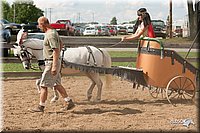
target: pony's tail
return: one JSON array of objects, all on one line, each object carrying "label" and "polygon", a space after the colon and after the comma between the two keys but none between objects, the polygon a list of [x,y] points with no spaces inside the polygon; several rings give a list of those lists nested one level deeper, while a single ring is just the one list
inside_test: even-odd
[{"label": "pony's tail", "polygon": [[109,89],[113,88],[112,87],[112,75],[111,74],[107,74],[105,75],[106,79],[106,82],[105,87]]},{"label": "pony's tail", "polygon": [[[101,51],[102,51],[104,56],[103,57],[103,63],[104,67],[109,67],[110,68],[112,64],[111,57],[109,53],[104,49],[101,49]],[[105,87],[110,89],[111,87],[112,89],[111,83],[112,85],[112,75],[110,74],[106,74],[105,76],[106,80]]]}]

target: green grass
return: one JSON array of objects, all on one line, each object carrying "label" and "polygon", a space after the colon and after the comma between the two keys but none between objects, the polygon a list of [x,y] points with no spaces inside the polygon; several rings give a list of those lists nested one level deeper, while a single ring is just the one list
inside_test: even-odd
[{"label": "green grass", "polygon": [[[137,52],[135,51],[109,51],[109,53],[111,56],[112,57],[137,57]],[[190,52],[188,56],[188,57],[192,58],[190,57],[198,57],[198,52]],[[178,54],[179,54],[183,57],[185,57],[187,53],[188,52],[178,52]]]},{"label": "green grass", "polygon": [[[4,72],[32,72],[41,71],[39,69],[35,70],[29,69],[31,70],[25,70],[23,67],[22,63],[3,63],[2,66]],[[33,63],[32,65],[37,67],[37,63]],[[0,71],[2,71],[1,69]]]},{"label": "green grass", "polygon": [[191,40],[188,38],[175,37],[173,38],[162,39],[162,42],[165,43],[178,44],[192,44],[192,41],[194,40]]},{"label": "green grass", "polygon": [[111,56],[112,57],[137,57],[137,52],[133,51],[109,51],[109,53]]},{"label": "green grass", "polygon": [[[190,57],[198,57],[198,52],[190,52],[188,56],[188,57],[192,58]],[[178,52],[178,54],[179,54],[183,57],[185,57],[187,54],[187,52]]]},{"label": "green grass", "polygon": [[133,62],[112,62],[112,66],[122,66],[131,67],[135,67],[136,65],[135,64],[137,63]]}]

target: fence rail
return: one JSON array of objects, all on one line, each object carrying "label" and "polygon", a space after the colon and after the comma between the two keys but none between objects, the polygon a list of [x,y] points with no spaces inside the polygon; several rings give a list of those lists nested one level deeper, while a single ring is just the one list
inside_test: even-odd
[{"label": "fence rail", "polygon": [[[120,43],[119,45],[115,45],[115,44],[119,42],[120,42],[121,38],[117,37],[86,37],[68,36],[61,36],[62,39],[64,44],[68,47],[75,47],[87,45],[91,45],[100,48],[107,48],[111,47],[116,48],[136,48],[138,43],[138,41],[137,40],[124,42]],[[164,47],[167,48],[190,48],[190,45],[192,44],[187,44],[169,43],[164,43]],[[0,42],[1,46],[1,48],[13,48],[13,46],[14,42],[13,42],[9,44],[5,44],[7,43]],[[194,44],[193,48],[198,48],[198,44],[196,42],[195,45]]]},{"label": "fence rail", "polygon": [[[136,57],[112,57],[111,60],[112,58],[112,62],[136,62]],[[1,62],[6,63],[21,63],[20,59],[13,57],[4,57],[0,59],[3,61]],[[187,61],[192,62],[196,62],[200,60],[200,58],[196,58],[192,57],[193,58],[188,58]],[[32,60],[33,63],[37,63],[37,60],[35,59]]]}]

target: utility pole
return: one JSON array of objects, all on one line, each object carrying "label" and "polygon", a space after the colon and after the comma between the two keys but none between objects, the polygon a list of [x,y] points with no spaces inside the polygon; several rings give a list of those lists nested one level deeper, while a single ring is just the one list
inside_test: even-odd
[{"label": "utility pole", "polygon": [[47,17],[47,8],[45,8],[45,17]]},{"label": "utility pole", "polygon": [[170,9],[169,22],[169,33],[170,33],[169,37],[172,38],[172,0],[170,0]]},{"label": "utility pole", "polygon": [[94,12],[92,13],[93,21],[94,23]]},{"label": "utility pole", "polygon": [[78,23],[80,23],[80,11],[78,14]]},{"label": "utility pole", "polygon": [[49,8],[50,16],[50,23],[51,21],[51,14],[52,8]]},{"label": "utility pole", "polygon": [[16,18],[15,20],[16,14],[16,12],[15,3],[13,4],[14,6],[14,17],[13,15],[14,20],[13,18],[14,24],[15,22]]}]

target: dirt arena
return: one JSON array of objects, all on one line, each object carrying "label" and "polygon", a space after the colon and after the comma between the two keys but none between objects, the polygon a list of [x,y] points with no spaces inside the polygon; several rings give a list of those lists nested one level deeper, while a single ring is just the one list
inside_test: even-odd
[{"label": "dirt arena", "polygon": [[[16,80],[3,80],[3,131],[32,131],[36,132],[49,131],[56,131],[60,132],[65,131],[92,131],[90,132],[99,131],[117,131],[124,132],[135,131],[133,132],[142,131],[148,131],[159,132],[163,131],[170,132],[178,131],[182,132],[197,132],[198,126],[198,110],[196,105],[192,104],[179,104],[175,107],[168,103],[166,99],[159,98],[155,99],[151,97],[147,89],[144,90],[140,89],[133,89],[130,82],[113,77],[112,89],[103,89],[102,96],[102,100],[100,103],[90,102],[86,101],[86,92],[90,82],[90,81],[86,76],[70,76],[62,78],[63,84],[71,98],[75,101],[76,106],[72,111],[61,112],[60,109],[63,105],[63,100],[61,97],[56,103],[50,104],[50,100],[52,96],[52,92],[49,88],[49,94],[44,113],[32,113],[28,111],[28,109],[38,105],[39,101],[39,97],[35,85],[35,79]],[[195,123],[188,126],[190,127],[183,126],[182,120],[190,119]],[[96,96],[96,87],[93,92],[93,96]]]}]

